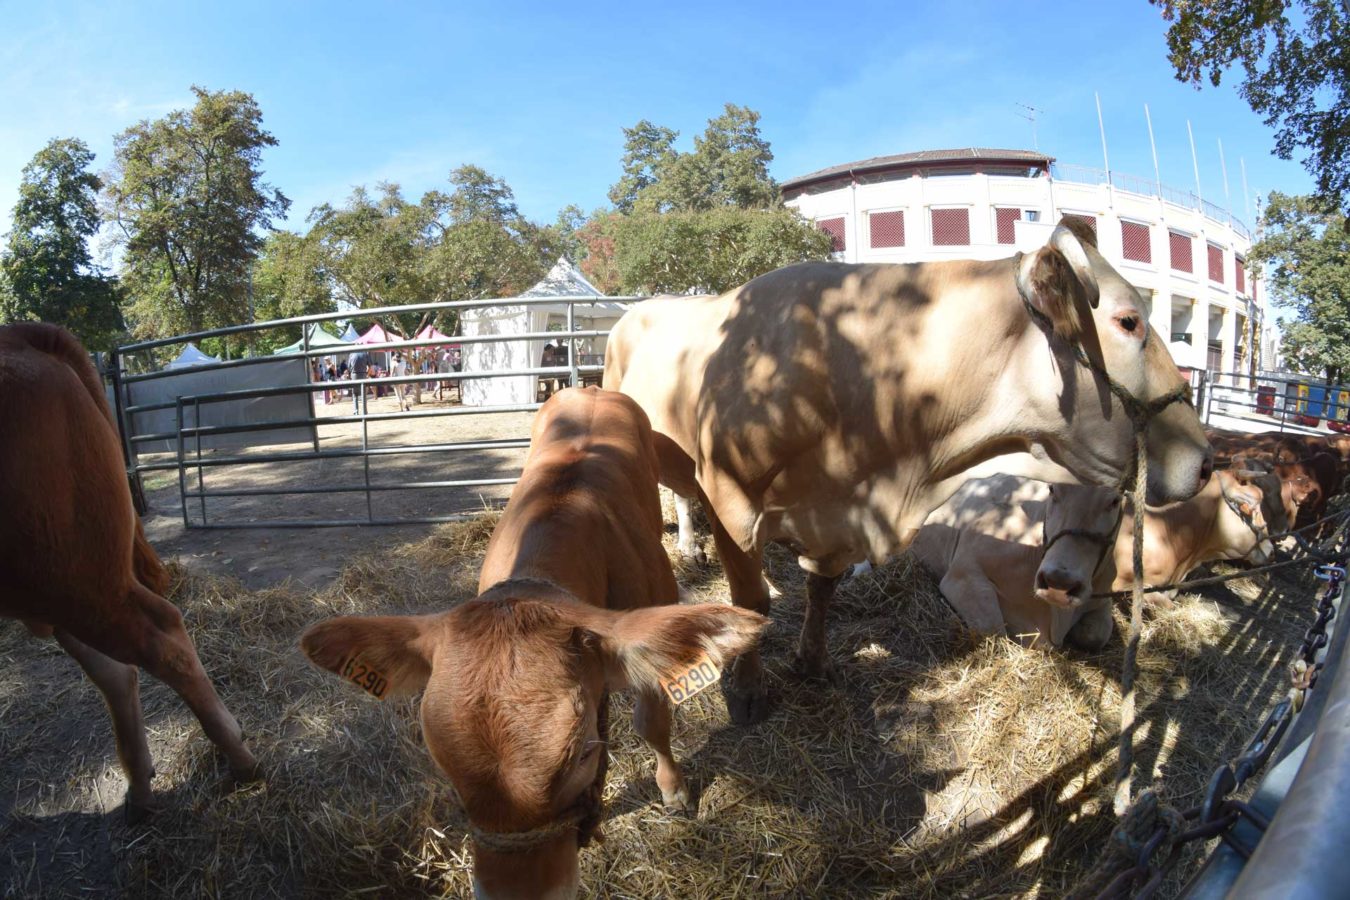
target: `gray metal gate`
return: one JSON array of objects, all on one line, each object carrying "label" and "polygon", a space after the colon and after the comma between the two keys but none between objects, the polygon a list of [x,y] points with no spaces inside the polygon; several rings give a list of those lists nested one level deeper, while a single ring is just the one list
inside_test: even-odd
[{"label": "gray metal gate", "polygon": [[[109,354],[107,368],[131,478],[138,493],[145,479],[161,472],[176,480],[184,526],[190,528],[316,527],[453,521],[501,503],[518,477],[528,443],[530,414],[539,407],[539,386],[598,383],[603,369],[603,343],[614,320],[635,299],[572,295],[445,302],[312,315],[200,332],[122,346]],[[312,329],[322,322],[451,310],[467,316],[479,311],[493,323],[481,333],[362,344],[311,346]],[[426,350],[451,344],[468,351],[462,370],[315,382],[310,361],[330,357]],[[219,361],[177,369],[160,367],[164,350],[207,339],[266,332],[299,325],[302,336],[299,352]],[[465,387],[487,398],[490,386],[507,387],[515,402],[465,402]],[[459,402],[397,403],[400,388],[415,397],[437,388]],[[567,348],[563,364],[539,365],[538,350],[548,340]]]}]

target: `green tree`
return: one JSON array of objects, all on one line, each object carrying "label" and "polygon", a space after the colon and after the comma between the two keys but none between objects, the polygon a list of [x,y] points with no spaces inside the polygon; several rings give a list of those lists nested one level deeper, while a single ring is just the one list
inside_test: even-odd
[{"label": "green tree", "polygon": [[93,265],[87,243],[101,225],[96,201],[102,182],[89,170],[95,155],[79,139],[53,139],[24,167],[6,248],[0,255],[0,321],[41,320],[66,326],[91,349],[107,349],[124,330],[116,282]]},{"label": "green tree", "polygon": [[114,168],[106,190],[108,207],[124,248],[123,284],[132,301],[129,310],[139,334],[155,336],[229,325],[246,320],[249,271],[275,218],[284,216],[290,204],[283,194],[262,181],[261,151],[278,143],[262,126],[262,112],[251,95],[238,91],[213,92],[194,86],[195,105],[155,121],[142,121],[116,137]]},{"label": "green tree", "polygon": [[[336,311],[337,307],[322,264],[322,256],[314,240],[288,231],[276,231],[267,237],[252,275],[252,310],[254,320],[262,321]],[[260,335],[254,350],[258,352],[267,352],[289,344],[300,338],[300,328],[294,327]]]},{"label": "green tree", "polygon": [[1204,79],[1219,86],[1223,73],[1234,65],[1241,65],[1245,77],[1239,91],[1255,112],[1264,116],[1266,125],[1276,128],[1276,154],[1288,160],[1299,147],[1306,151],[1304,165],[1315,178],[1317,193],[1322,201],[1350,214],[1350,108],[1350,6],[1342,0],[1152,0],[1171,24],[1167,33],[1168,54],[1178,79],[1199,87]]},{"label": "green tree", "polygon": [[644,119],[631,128],[623,129],[625,135],[624,152],[622,163],[623,176],[609,191],[609,199],[620,212],[627,213],[633,211],[639,196],[659,179],[663,170],[676,156],[673,145],[678,133],[670,129],[655,125]]},{"label": "green tree", "polygon": [[[335,296],[360,308],[512,295],[532,285],[546,270],[556,243],[551,234],[520,216],[511,189],[505,182],[474,166],[462,166],[450,175],[452,192],[430,191],[416,204],[405,199],[397,185],[381,184],[377,196],[359,187],[341,209],[323,204],[312,212],[310,239],[315,243]],[[450,334],[457,326],[457,316],[450,312],[438,315],[410,314],[391,318],[385,325],[409,336],[431,322]]]},{"label": "green tree", "polygon": [[644,120],[626,131],[622,179],[611,188],[609,197],[619,212],[679,212],[707,210],[728,206],[750,209],[766,209],[779,203],[779,189],[767,170],[773,158],[770,146],[759,131],[760,113],[745,107],[726,104],[722,115],[710,120],[703,134],[695,138],[693,152],[681,153],[672,149],[677,133]]},{"label": "green tree", "polygon": [[[831,248],[831,238],[789,208],[760,210],[725,207],[709,211],[612,216],[597,231],[596,244],[608,237],[613,246],[612,265],[620,290],[630,293],[722,293],[771,270],[799,261],[827,258]],[[604,275],[598,253],[589,271]],[[603,287],[614,290],[612,282]]]},{"label": "green tree", "polygon": [[1272,193],[1262,216],[1263,236],[1252,248],[1248,260],[1260,264],[1273,300],[1294,310],[1297,320],[1284,330],[1287,357],[1309,370],[1320,370],[1330,382],[1339,382],[1350,370],[1350,241],[1344,216],[1318,198]]}]

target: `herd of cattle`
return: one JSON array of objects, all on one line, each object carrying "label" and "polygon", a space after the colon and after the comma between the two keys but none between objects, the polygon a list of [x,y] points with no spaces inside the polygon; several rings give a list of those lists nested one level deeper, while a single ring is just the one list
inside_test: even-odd
[{"label": "herd of cattle", "polygon": [[[670,748],[670,706],[719,681],[735,723],[752,723],[769,712],[757,642],[770,610],[762,553],[772,541],[793,547],[807,573],[807,611],[796,657],[804,675],[831,674],[824,629],[834,587],[859,563],[882,561],[910,545],[969,627],[1026,641],[1100,648],[1112,633],[1110,592],[1130,585],[1132,529],[1144,528],[1146,582],[1165,586],[1206,560],[1270,557],[1273,536],[1319,517],[1350,461],[1350,440],[1205,433],[1174,362],[1148,324],[1141,298],[1098,253],[1092,233],[1066,221],[1039,250],[1000,261],[888,265],[801,264],[774,271],[720,297],[656,298],[627,313],[610,337],[603,388],[569,389],[551,397],[535,418],[528,459],[487,549],[476,599],[424,616],[342,617],[314,624],[299,641],[309,660],[378,698],[421,692],[422,731],[429,753],[453,784],[471,823],[478,897],[573,897],[579,888],[578,852],[597,832],[606,770],[609,692],[635,691],[635,729],[655,752],[657,784],[667,805],[683,809],[693,802]],[[257,778],[258,766],[203,670],[177,609],[163,597],[167,578],[132,509],[116,427],[87,354],[66,331],[35,324],[0,327],[0,412],[9,433],[0,450],[0,613],[60,642],[107,698],[132,817],[150,811],[152,768],[137,689],[138,666],[166,682],[186,701],[239,779]],[[658,480],[681,497],[681,549],[690,549],[688,502],[698,499],[706,511],[734,604],[677,604],[679,591],[664,545]],[[1149,508],[1133,511],[1119,493],[1135,469],[1135,429],[1146,429]]]}]

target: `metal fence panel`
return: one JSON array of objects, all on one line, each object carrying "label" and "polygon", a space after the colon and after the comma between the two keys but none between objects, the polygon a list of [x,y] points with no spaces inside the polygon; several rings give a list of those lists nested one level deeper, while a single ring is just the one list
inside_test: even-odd
[{"label": "metal fence panel", "polygon": [[202,438],[203,449],[217,450],[230,448],[312,442],[316,439],[314,425],[306,421],[313,417],[308,393],[266,396],[248,396],[251,389],[305,385],[309,383],[307,360],[284,356],[267,359],[259,365],[222,369],[195,367],[175,371],[171,377],[131,382],[126,385],[128,398],[127,415],[133,443],[139,453],[177,453],[176,437],[141,441],[140,436],[175,433],[175,401],[180,397],[240,391],[241,399],[200,406],[201,420],[197,421],[195,407],[187,419],[189,425],[232,426],[289,423],[287,428],[254,429]]},{"label": "metal fence panel", "polygon": [[[119,347],[107,367],[134,485],[147,473],[173,473],[186,527],[304,527],[450,521],[502,502],[518,477],[528,443],[531,415],[544,395],[560,386],[600,382],[607,332],[635,298],[554,295],[410,305],[359,311],[360,318],[383,319],[394,313],[463,312],[462,321],[513,318],[510,327],[468,330],[463,336],[389,341],[360,345],[309,347],[306,327],[298,353],[212,362],[183,371],[154,369],[168,347],[202,339],[271,331],[354,317],[351,312],[318,314],[179,336]],[[415,367],[407,376],[311,382],[310,359],[347,356],[360,351],[375,354],[406,353]],[[461,344],[464,369],[446,373],[425,359],[432,349]],[[476,403],[465,385],[511,385],[510,397],[479,391]],[[567,349],[547,364],[540,357],[546,341]]]}]

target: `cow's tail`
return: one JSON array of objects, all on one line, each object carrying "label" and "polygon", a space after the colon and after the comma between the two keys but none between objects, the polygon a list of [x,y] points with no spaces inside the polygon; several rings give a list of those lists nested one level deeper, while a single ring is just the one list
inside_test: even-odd
[{"label": "cow's tail", "polygon": [[[21,322],[7,326],[7,331],[34,349],[53,357],[63,363],[78,377],[94,404],[112,428],[114,440],[118,440],[119,429],[107,401],[102,381],[86,349],[74,335],[62,327],[46,323]],[[145,586],[158,594],[163,595],[169,584],[168,573],[158,556],[147,540],[140,518],[136,515],[133,545],[133,570],[138,580]]]}]

